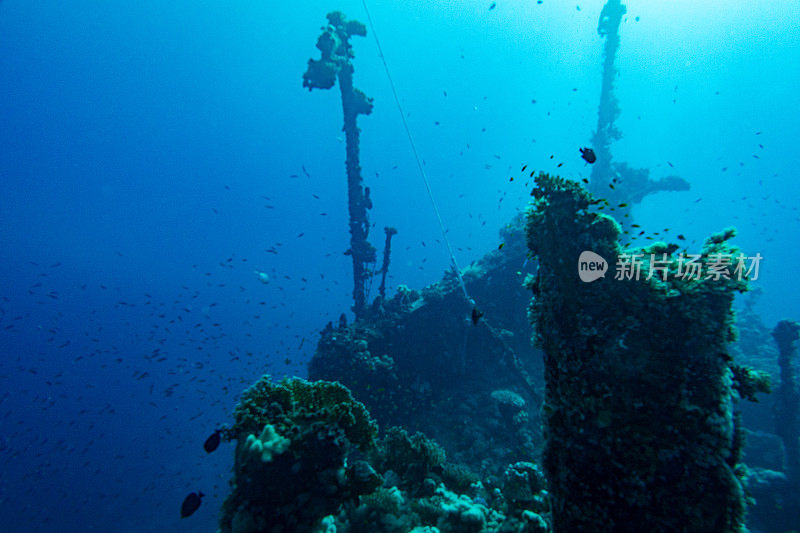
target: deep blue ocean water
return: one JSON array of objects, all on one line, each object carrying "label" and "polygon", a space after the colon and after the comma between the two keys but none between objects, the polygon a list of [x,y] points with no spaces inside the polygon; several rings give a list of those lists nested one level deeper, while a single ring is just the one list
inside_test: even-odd
[{"label": "deep blue ocean water", "polygon": [[[328,10],[367,22],[361,2],[185,2],[3,1],[0,5],[0,523],[5,531],[86,532],[215,531],[218,508],[227,492],[233,445],[206,455],[201,444],[213,429],[228,421],[238,394],[262,374],[303,376],[321,327],[350,309],[352,281],[348,242],[340,91],[306,91],[301,84],[308,59],[319,55],[314,45]],[[621,29],[617,87],[623,138],[611,147],[617,158],[661,176],[676,173],[691,182],[691,192],[653,194],[633,210],[642,227],[681,233],[691,242],[732,224],[739,229],[736,245],[764,257],[757,286],[765,291],[758,308],[767,324],[800,315],[800,231],[798,153],[800,137],[800,2],[793,0],[630,2]],[[577,149],[588,144],[597,121],[602,41],[595,31],[602,1],[505,0],[446,2],[368,0],[383,49],[460,265],[464,266],[499,245],[498,230],[528,203],[530,189],[517,176],[522,165],[579,179],[591,173]],[[373,114],[360,117],[362,173],[373,197],[371,241],[381,249],[385,224],[397,227],[388,288],[420,288],[440,278],[450,260],[418,172],[371,32],[354,40],[355,85],[376,100]],[[208,495],[194,517],[179,519],[183,496],[198,489]],[[270,275],[264,284],[255,271]]]}]

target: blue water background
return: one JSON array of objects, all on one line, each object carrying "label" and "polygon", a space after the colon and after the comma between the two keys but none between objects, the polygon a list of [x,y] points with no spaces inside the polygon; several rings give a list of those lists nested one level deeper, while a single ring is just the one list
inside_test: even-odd
[{"label": "blue water background", "polygon": [[[348,249],[343,133],[339,90],[307,92],[300,83],[327,11],[340,8],[349,17],[367,21],[360,1],[329,2],[37,1],[4,0],[0,6],[0,517],[5,531],[215,531],[217,512],[227,490],[233,445],[207,456],[201,443],[215,427],[227,421],[238,393],[263,373],[303,376],[320,328],[349,309],[352,285]],[[649,230],[684,234],[696,251],[702,238],[731,224],[740,228],[736,241],[748,254],[762,253],[759,310],[769,326],[782,317],[800,317],[798,178],[800,54],[800,4],[796,1],[629,1],[618,62],[622,139],[612,147],[616,159],[651,169],[654,178],[677,173],[692,183],[691,192],[658,194],[633,209],[635,218]],[[379,36],[459,263],[464,266],[500,244],[498,230],[527,203],[531,184],[518,176],[522,165],[579,179],[590,174],[577,149],[588,144],[596,122],[602,43],[595,30],[602,3],[517,0],[444,2],[369,0]],[[396,226],[389,292],[402,283],[417,289],[440,278],[449,261],[371,33],[355,40],[355,85],[376,99],[373,115],[360,117],[363,176],[374,201],[372,242],[382,249],[384,225]],[[178,518],[182,497],[198,489],[207,495],[200,510],[188,520]],[[269,273],[270,283],[261,283],[255,270]]]}]

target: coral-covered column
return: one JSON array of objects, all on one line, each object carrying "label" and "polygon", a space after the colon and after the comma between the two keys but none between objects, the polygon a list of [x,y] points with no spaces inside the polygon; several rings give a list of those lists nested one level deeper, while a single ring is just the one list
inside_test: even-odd
[{"label": "coral-covered column", "polygon": [[[546,389],[542,414],[546,440],[543,461],[550,490],[553,528],[556,533],[581,531],[714,532],[743,531],[745,502],[739,462],[741,441],[732,408],[734,387],[732,365],[725,346],[733,337],[731,304],[735,293],[746,289],[746,281],[738,279],[730,264],[717,279],[705,279],[705,273],[716,255],[738,254],[726,241],[734,235],[733,229],[709,238],[702,251],[703,279],[681,279],[681,262],[675,253],[677,246],[658,243],[637,251],[642,254],[640,279],[615,279],[614,266],[625,251],[619,244],[620,226],[611,218],[592,211],[593,198],[576,183],[541,174],[537,179],[534,206],[528,210],[527,235],[529,248],[539,258],[539,274],[528,284],[535,294],[529,309],[536,341],[544,351]],[[579,276],[579,257],[583,251],[592,251],[607,261],[606,276],[586,283]],[[653,256],[665,270],[646,280]]]}]

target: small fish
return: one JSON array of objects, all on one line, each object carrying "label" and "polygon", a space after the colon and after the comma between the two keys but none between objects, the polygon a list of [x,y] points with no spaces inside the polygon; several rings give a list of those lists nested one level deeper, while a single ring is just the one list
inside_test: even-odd
[{"label": "small fish", "polygon": [[201,503],[201,499],[205,496],[202,492],[198,491],[197,493],[193,492],[188,495],[184,500],[181,507],[181,518],[185,518],[191,516],[200,507]]},{"label": "small fish", "polygon": [[498,250],[502,250],[503,246],[504,248],[505,243],[500,243],[498,247]]},{"label": "small fish", "polygon": [[677,237],[677,239],[681,240],[685,240],[685,236],[683,234],[679,234]]},{"label": "small fish", "polygon": [[473,323],[473,325],[477,325],[480,319],[484,314],[484,313],[480,311],[477,307],[473,307],[471,314],[471,319]]},{"label": "small fish", "polygon": [[581,156],[587,163],[592,164],[596,162],[596,155],[592,148],[587,147],[585,148],[581,148],[579,149]]},{"label": "small fish", "polygon": [[620,208],[628,207],[627,206],[628,204],[626,203],[621,203],[617,206]]},{"label": "small fish", "polygon": [[221,440],[220,431],[221,430],[217,429],[207,438],[203,445],[204,449],[207,453],[211,453],[217,449]]},{"label": "small fish", "polygon": [[492,3],[489,8],[489,10],[492,10],[496,8],[496,2],[492,2]]}]

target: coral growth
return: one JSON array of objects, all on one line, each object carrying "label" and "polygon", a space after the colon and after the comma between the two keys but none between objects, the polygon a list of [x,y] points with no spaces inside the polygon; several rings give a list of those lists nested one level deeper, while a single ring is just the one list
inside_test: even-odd
[{"label": "coral growth", "polygon": [[235,423],[225,436],[237,440],[232,491],[224,503],[220,520],[220,533],[273,533],[295,531],[366,533],[406,533],[410,531],[450,533],[502,531],[546,532],[546,527],[543,484],[536,465],[519,463],[508,468],[513,480],[500,487],[486,485],[465,466],[446,463],[444,449],[421,433],[410,434],[399,428],[390,428],[382,439],[376,439],[376,428],[365,408],[351,397],[349,391],[338,383],[305,381],[301,379],[284,380],[277,384],[264,377],[246,391],[235,412]]},{"label": "coral growth", "polygon": [[392,427],[387,431],[382,443],[383,451],[380,455],[379,463],[382,471],[390,470],[399,476],[404,482],[399,487],[415,493],[421,491],[425,479],[431,476],[433,471],[445,463],[445,452],[438,444],[426,438],[423,434],[418,432],[411,436],[403,429],[398,427]]},{"label": "coral growth", "polygon": [[358,461],[348,464],[347,458],[353,447],[367,450],[374,445],[378,430],[363,405],[353,399],[348,390],[338,383],[310,382],[297,378],[274,383],[266,376],[246,391],[235,411],[235,425],[225,433],[227,438],[237,440],[232,491],[224,503],[220,520],[221,533],[235,532],[308,531],[319,524],[324,517],[334,512],[347,500],[372,491],[383,482],[370,466]]},{"label": "coral growth", "polygon": [[[529,345],[530,326],[525,317],[528,296],[522,285],[525,269],[531,270],[534,263],[526,261],[526,248],[521,218],[505,229],[501,237],[505,245],[463,271],[463,277],[471,294],[486,314],[476,326],[469,320],[470,306],[466,303],[457,277],[450,271],[438,282],[418,292],[400,285],[394,297],[387,300],[377,298],[364,317],[351,324],[330,325],[323,330],[317,349],[309,365],[309,376],[314,379],[336,380],[348,386],[356,397],[365,404],[381,426],[402,426],[412,432],[421,431],[443,445],[452,461],[466,464],[477,471],[500,474],[508,463],[535,457],[539,431],[538,408],[541,400],[540,387],[531,377],[541,372],[541,356]],[[503,392],[522,401],[521,407],[506,402]]]}]

